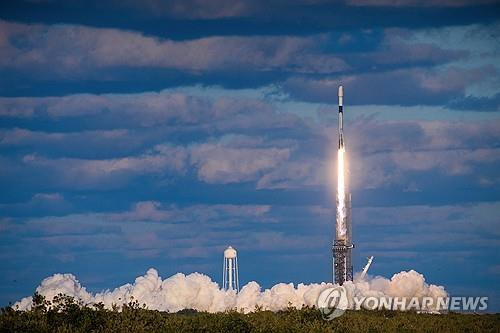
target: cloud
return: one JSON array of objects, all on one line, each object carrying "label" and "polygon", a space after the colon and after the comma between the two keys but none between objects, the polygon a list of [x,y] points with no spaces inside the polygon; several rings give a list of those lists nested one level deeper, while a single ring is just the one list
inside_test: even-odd
[{"label": "cloud", "polygon": [[[209,112],[209,108],[204,107],[204,103],[209,103],[209,99],[201,97],[195,97],[180,93],[164,91],[160,93],[128,94],[105,94],[101,95],[89,94],[78,94],[59,97],[35,97],[1,98],[1,115],[5,117],[47,117],[55,119],[61,119],[69,117],[94,117],[99,115],[104,116],[108,113],[115,114],[121,111],[133,119],[125,120],[140,126],[149,126],[164,121],[174,121],[188,124],[198,111],[205,109]],[[119,120],[115,118],[111,120]]]},{"label": "cloud", "polygon": [[[32,260],[40,255],[40,248],[44,249],[43,256],[58,256],[62,253],[73,256],[76,260],[97,253],[102,257],[117,253],[124,263],[130,258],[143,263],[159,258],[175,268],[180,257],[185,262],[194,259],[210,263],[212,275],[218,276],[219,255],[227,243],[237,246],[247,271],[254,268],[248,258],[262,258],[259,265],[265,264],[271,267],[280,267],[283,252],[294,256],[293,262],[303,262],[297,256],[305,256],[304,265],[312,270],[317,269],[307,259],[317,255],[319,260],[328,260],[327,250],[331,244],[331,237],[324,230],[331,227],[333,212],[328,206],[313,206],[221,205],[198,205],[180,206],[157,201],[145,201],[132,204],[128,210],[11,221],[1,233],[4,240],[16,234],[17,242],[6,250],[6,255],[14,251],[25,256],[29,254]],[[481,253],[495,249],[498,245],[497,219],[495,213],[498,209],[498,202],[467,205],[455,205],[439,206],[430,205],[387,207],[354,207],[358,256],[376,254],[376,265],[372,268],[377,272],[410,267],[405,255],[410,254],[415,265],[422,265],[425,257],[432,257],[435,263],[448,267],[450,261],[460,258],[466,261],[462,275],[472,279],[478,270],[494,263],[494,261],[469,264],[468,258],[477,258]],[[283,267],[280,275],[292,280],[290,267]],[[468,257],[462,257],[463,246],[469,247],[473,253]],[[269,273],[263,274],[256,273],[255,278],[264,280]],[[109,286],[110,279],[107,286],[89,286],[95,291]],[[448,284],[449,278],[437,277],[443,283]],[[167,219],[153,220],[159,214]],[[393,232],[378,232],[390,228]],[[362,259],[356,258],[358,268]],[[393,262],[388,269],[387,262]],[[331,272],[325,270],[325,276]]]},{"label": "cloud", "polygon": [[[72,129],[81,132],[79,135],[84,136],[92,143],[91,135],[102,141],[123,140],[124,135],[138,135],[137,131],[117,131],[124,129],[147,129],[148,131],[137,137],[128,145],[137,146],[137,142],[146,141],[153,135],[163,137],[182,137],[182,133],[191,133],[191,136],[203,134],[207,135],[259,133],[279,135],[281,130],[293,129],[297,132],[307,131],[312,123],[290,113],[279,113],[271,102],[262,99],[243,97],[232,97],[229,91],[224,91],[224,95],[211,98],[190,93],[176,92],[165,90],[158,93],[124,94],[105,94],[101,95],[85,94],[70,95],[62,97],[34,97],[0,98],[0,117],[20,123],[27,122],[29,127],[41,126],[42,120],[50,122],[49,130],[53,132],[53,126],[62,133],[47,135],[29,132],[24,129],[12,129],[3,133],[2,143],[13,145],[40,140],[53,144],[59,139],[72,141],[71,135],[67,133]],[[153,127],[162,128],[157,132],[152,131]],[[98,132],[99,129],[116,131]],[[34,124],[29,121],[38,121]],[[85,129],[90,131],[84,134]]]},{"label": "cloud", "polygon": [[[499,202],[482,202],[477,204],[433,206],[425,205],[390,207],[361,207],[354,210],[357,223],[358,244],[363,244],[367,255],[376,250],[378,259],[381,263],[392,257],[391,252],[396,251],[398,260],[405,261],[400,257],[403,251],[414,252],[416,263],[430,254],[434,256],[443,255],[444,259],[434,259],[438,261],[449,262],[451,257],[458,261],[454,264],[463,263],[463,256],[474,258],[497,247],[499,243],[500,235],[496,227],[498,220],[495,215],[495,211],[499,208]],[[464,268],[463,275],[477,274],[477,270],[487,270],[487,262],[477,263],[480,266]],[[375,241],[369,231],[379,228],[393,230],[393,233],[383,233]],[[483,237],[486,233],[490,237]]]},{"label": "cloud", "polygon": [[[375,28],[381,27],[408,26],[412,27],[454,25],[491,20],[496,18],[494,14],[496,2],[492,0],[461,0],[457,1],[445,0],[434,1],[410,0],[393,1],[381,0],[370,1],[364,0],[317,0],[296,0],[290,3],[279,0],[232,1],[224,0],[205,1],[197,0],[174,1],[168,0],[146,0],[107,1],[87,0],[84,7],[80,0],[69,3],[59,0],[49,1],[19,1],[14,4],[6,4],[0,7],[4,19],[31,22],[59,23],[64,22],[95,26],[116,27],[128,30],[139,30],[151,35],[168,36],[176,38],[193,38],[210,35],[260,35],[309,34],[333,30],[353,30],[361,26]],[[51,14],[55,7],[59,11],[57,17]],[[123,17],[130,18],[124,22]]]},{"label": "cloud", "polygon": [[[224,97],[210,98],[166,92],[132,95],[75,95],[57,98],[3,98],[0,109],[7,119],[32,127],[42,121],[49,126],[45,129],[36,131],[22,128],[16,128],[0,131],[0,147],[13,151],[32,151],[16,162],[7,162],[14,172],[33,171],[60,185],[79,188],[114,188],[122,186],[135,177],[150,175],[190,175],[189,171],[194,170],[201,181],[220,184],[240,182],[255,181],[287,160],[297,146],[295,136],[308,137],[317,126],[314,122],[290,113],[278,112],[274,106],[266,101],[246,98],[232,98]],[[96,126],[105,128],[96,130]],[[56,132],[52,129],[55,124]],[[81,106],[88,105],[88,109]]]},{"label": "cloud", "polygon": [[[478,121],[457,121],[453,120],[447,121],[389,120],[379,120],[366,117],[359,117],[351,122],[350,126],[346,128],[350,145],[354,151],[358,151],[364,154],[371,154],[387,152],[409,152],[413,151],[422,152],[433,150],[480,149],[495,148],[495,144],[500,138],[498,131],[500,124],[498,120]],[[330,120],[332,127],[336,125],[335,120]],[[376,136],[377,140],[371,140]]]},{"label": "cloud", "polygon": [[[124,129],[98,130],[78,130],[71,132],[56,132],[50,129],[33,130],[15,127],[7,129],[0,130],[0,148],[7,150],[20,150],[27,149],[46,156],[55,157],[91,158],[96,159],[110,157],[121,157],[139,152],[147,147],[148,143],[154,142],[154,133],[141,133]],[[74,148],[79,146],[79,150]]]},{"label": "cloud", "polygon": [[168,211],[160,209],[161,205],[159,202],[151,201],[145,201],[136,203],[132,211],[123,213],[122,214],[112,215],[112,220],[131,221],[156,221],[154,222],[163,221],[168,221],[171,215]]},{"label": "cloud", "polygon": [[[165,91],[158,93],[119,95],[74,95],[63,97],[31,98],[2,98],[0,112],[10,115],[6,119],[17,124],[32,127],[40,122],[48,126],[40,130],[30,130],[17,127],[0,131],[0,147],[9,152],[0,162],[4,170],[4,181],[15,178],[22,179],[21,184],[29,185],[44,177],[46,186],[43,191],[56,192],[62,189],[100,189],[123,188],[133,181],[147,181],[152,187],[188,178],[211,184],[253,183],[257,189],[287,189],[322,188],[331,183],[330,176],[335,166],[331,149],[336,141],[336,120],[332,111],[324,107],[319,107],[317,119],[279,111],[271,101],[232,97],[207,97]],[[497,183],[497,177],[487,170],[497,162],[498,122],[494,120],[487,121],[453,122],[371,120],[365,117],[354,117],[346,129],[348,137],[353,189],[394,185],[409,189],[422,189],[419,180],[411,180],[412,172],[425,173],[437,172],[452,176],[475,175],[468,180],[485,185]],[[413,112],[402,108],[399,112]],[[81,105],[91,105],[88,110]]]},{"label": "cloud", "polygon": [[[282,88],[294,99],[311,102],[334,103],[337,97],[331,93],[338,85],[343,84],[347,93],[345,99],[352,105],[368,104],[377,105],[402,105],[406,106],[417,105],[434,105],[445,104],[451,100],[464,96],[467,86],[473,81],[482,80],[497,74],[497,70],[491,66],[479,67],[481,68],[466,69],[454,67],[440,70],[416,69],[404,69],[391,71],[383,73],[374,73],[344,76],[334,79],[291,78],[284,82]],[[373,87],[380,87],[374,90]]]},{"label": "cloud", "polygon": [[18,216],[28,216],[48,214],[49,215],[56,214],[58,215],[70,212],[74,207],[62,194],[57,192],[55,193],[36,193],[28,200],[23,202],[7,203],[0,203],[0,208],[5,216],[17,217]]},{"label": "cloud", "polygon": [[163,205],[159,202],[155,201],[142,201],[134,204],[131,210],[123,213],[109,213],[103,215],[105,219],[118,222],[125,221],[129,221],[142,222],[146,221],[153,222],[176,223],[191,222],[204,222],[227,218],[237,218],[242,217],[247,218],[251,216],[255,217],[264,215],[270,210],[270,206],[264,205],[196,205],[184,208],[180,208],[173,205]]},{"label": "cloud", "polygon": [[[466,60],[470,58],[471,51],[456,45],[440,44],[439,39],[446,34],[446,29],[435,29],[435,35],[426,39],[415,38],[428,30],[414,30],[399,28],[387,28],[380,32],[369,30],[341,35],[339,42],[342,46],[338,51],[344,54],[346,60],[356,73],[377,72],[382,72],[399,68],[424,67],[429,67],[447,63],[453,63],[459,60]],[[370,40],[376,41],[375,46],[363,46]],[[354,51],[350,51],[356,45],[360,45],[358,50]]]},{"label": "cloud", "polygon": [[448,108],[457,110],[461,110],[484,111],[495,112],[500,111],[500,92],[491,97],[482,97],[468,96],[460,98],[453,100],[448,103]]},{"label": "cloud", "polygon": [[[483,178],[495,183],[497,178],[490,170],[488,166],[493,166],[498,164],[500,156],[497,147],[491,143],[498,142],[498,130],[499,125],[496,121],[468,123],[450,122],[366,122],[353,123],[350,141],[353,146],[349,155],[351,175],[351,187],[356,188],[375,188],[399,184],[410,188],[419,189],[417,183],[421,181],[413,172],[428,173],[436,172],[440,175],[451,176],[466,176],[478,186]],[[374,142],[368,138],[378,137]]]},{"label": "cloud", "polygon": [[160,253],[167,258],[202,258],[218,253],[229,241],[239,245],[243,248],[250,248],[256,239],[265,238],[267,233],[262,231],[248,239],[246,229],[265,230],[266,223],[274,223],[271,214],[271,207],[267,205],[194,205],[182,206],[154,201],[142,201],[131,204],[131,209],[124,211],[90,212],[60,216],[50,216],[26,218],[15,218],[4,221],[3,239],[10,239],[14,234],[19,241],[15,246],[26,247],[25,254],[33,250],[33,244],[44,247],[46,256],[58,256],[62,253],[77,255],[84,253],[103,252],[135,257],[157,257]]},{"label": "cloud", "polygon": [[[498,183],[498,178],[493,170],[500,161],[497,143],[500,139],[498,121],[468,122],[438,121],[397,121],[377,120],[361,117],[351,121],[346,134],[349,146],[348,154],[349,184],[352,190],[396,187],[410,191],[420,191],[422,186],[426,187],[432,184],[421,184],[426,178],[438,175],[449,177],[466,177],[473,186],[487,187]],[[306,188],[310,186],[318,188],[336,188],[334,147],[329,149],[327,144],[325,149],[316,151],[312,154],[307,154],[303,151],[264,175],[257,183],[257,188]],[[336,142],[336,120],[322,119],[325,142]],[[422,180],[416,175],[422,175]]]},{"label": "cloud", "polygon": [[327,164],[324,160],[301,158],[301,159],[281,164],[279,167],[273,169],[257,181],[257,189],[287,189],[296,188],[317,187],[326,184],[325,179],[327,179]]},{"label": "cloud", "polygon": [[[98,28],[75,25],[30,25],[0,21],[3,37],[0,41],[0,49],[5,55],[0,62],[0,66],[7,73],[17,73],[6,77],[9,84],[0,87],[3,94],[16,96],[45,94],[49,95],[74,92],[99,92],[160,90],[167,87],[198,83],[210,85],[216,84],[228,87],[258,87],[307,76],[317,80],[337,78],[350,79],[353,74],[377,73],[398,69],[425,68],[467,59],[472,50],[440,45],[436,40],[442,37],[437,34],[436,39],[418,40],[414,37],[423,32],[406,29],[355,30],[348,33],[332,32],[310,35],[305,37],[287,36],[216,36],[185,40],[175,40],[153,37],[137,32],[107,28]],[[396,73],[386,81],[404,79]]]},{"label": "cloud", "polygon": [[193,149],[191,156],[191,162],[197,166],[198,170],[198,178],[209,183],[222,183],[222,184],[235,182],[252,181],[257,179],[265,172],[271,170],[288,159],[291,153],[291,149],[280,149],[272,148],[266,149],[252,148],[233,148],[215,144],[203,144]]},{"label": "cloud", "polygon": [[103,188],[121,186],[129,181],[131,177],[147,174],[161,174],[165,175],[171,173],[182,174],[185,168],[187,155],[185,151],[181,148],[166,146],[161,146],[153,149],[142,155],[129,157],[99,160],[68,158],[51,159],[33,154],[25,155],[22,159],[22,168],[26,168],[36,170],[38,174],[45,174],[46,179],[65,188],[75,188],[86,189],[99,187]]},{"label": "cloud", "polygon": [[488,163],[495,162],[500,160],[500,149],[483,149],[472,151],[465,150],[447,151],[425,152],[410,152],[406,153],[400,152],[393,155],[393,159],[397,167],[398,167],[404,170],[415,170],[419,171],[424,170],[428,170],[436,167],[446,171],[447,173],[452,175],[457,174],[471,174],[473,170],[471,166],[471,162]]},{"label": "cloud", "polygon": [[166,177],[181,177],[192,167],[197,173],[197,178],[202,182],[222,184],[255,181],[287,160],[292,150],[288,148],[233,148],[230,144],[212,143],[204,143],[191,146],[158,145],[140,155],[109,159],[49,158],[33,154],[23,156],[19,166],[13,161],[7,163],[13,172],[28,172],[45,175],[46,181],[63,188],[95,189],[115,188],[126,186],[132,180],[140,176],[155,175]]},{"label": "cloud", "polygon": [[[136,32],[68,25],[28,25],[1,21],[2,38],[0,40],[0,49],[4,55],[0,61],[0,66],[7,68],[31,68],[45,75],[55,74],[60,77],[79,78],[101,68],[122,66],[168,68],[197,73],[212,71],[232,71],[242,68],[258,71],[287,71],[307,73],[311,72],[330,73],[343,70],[347,67],[344,61],[334,56],[319,55],[314,43],[322,40],[321,36],[314,39],[298,37],[208,37],[194,40],[178,41],[149,37]],[[44,67],[53,64],[57,64],[50,73]]]}]

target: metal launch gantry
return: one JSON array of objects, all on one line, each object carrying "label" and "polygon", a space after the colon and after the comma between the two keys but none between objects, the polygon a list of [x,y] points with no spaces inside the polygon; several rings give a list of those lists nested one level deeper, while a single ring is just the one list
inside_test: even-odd
[{"label": "metal launch gantry", "polygon": [[334,265],[334,283],[341,285],[346,281],[352,281],[353,279],[352,252],[353,244],[347,245],[344,240],[335,240],[333,245]]},{"label": "metal launch gantry", "polygon": [[349,195],[346,201],[347,214],[346,215],[346,225],[347,231],[345,239],[339,238],[337,236],[333,243],[332,250],[334,259],[333,262],[333,280],[335,284],[343,285],[344,281],[353,281],[352,249],[355,247],[352,241],[351,214],[351,196]]}]

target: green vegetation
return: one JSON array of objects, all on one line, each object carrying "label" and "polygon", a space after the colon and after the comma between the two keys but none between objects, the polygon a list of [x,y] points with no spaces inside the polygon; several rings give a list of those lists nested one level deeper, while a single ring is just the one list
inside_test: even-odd
[{"label": "green vegetation", "polygon": [[287,332],[405,332],[410,331],[441,332],[500,332],[500,314],[477,315],[473,314],[458,314],[452,313],[443,315],[423,314],[408,312],[384,311],[349,311],[342,316],[331,321],[323,320],[319,311],[309,308],[300,310],[290,309],[274,313],[260,310],[250,314],[243,314],[235,311],[213,314],[191,310],[186,310],[176,313],[169,313],[149,310],[135,301],[124,306],[120,313],[117,308],[107,311],[100,303],[89,308],[74,301],[71,297],[60,295],[51,302],[47,302],[41,295],[35,294],[33,310],[27,312],[17,311],[10,308],[0,309],[0,332],[154,332]]}]

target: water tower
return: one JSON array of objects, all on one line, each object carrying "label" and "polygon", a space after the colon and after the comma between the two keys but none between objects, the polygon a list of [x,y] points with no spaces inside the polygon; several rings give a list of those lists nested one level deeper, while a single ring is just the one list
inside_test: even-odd
[{"label": "water tower", "polygon": [[234,290],[239,293],[238,265],[237,260],[237,251],[233,247],[229,246],[224,252],[223,277],[223,290]]}]

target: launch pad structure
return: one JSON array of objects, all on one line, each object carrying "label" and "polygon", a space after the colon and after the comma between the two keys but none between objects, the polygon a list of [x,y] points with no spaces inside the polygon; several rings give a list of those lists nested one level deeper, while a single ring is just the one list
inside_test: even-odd
[{"label": "launch pad structure", "polygon": [[345,174],[344,161],[345,143],[343,129],[343,87],[339,85],[338,94],[339,103],[338,120],[338,132],[339,138],[338,153],[338,175],[337,198],[336,203],[337,207],[335,235],[332,248],[333,256],[333,283],[341,285],[346,281],[353,281],[352,249],[355,247],[352,241],[351,199],[351,194],[346,195],[345,181],[344,180]]},{"label": "launch pad structure", "polygon": [[333,279],[334,283],[341,285],[346,281],[353,281],[352,249],[354,248],[354,244],[352,242],[351,213],[351,197],[350,194],[346,202],[346,206],[347,234],[345,239],[336,238],[333,243],[332,249],[334,260],[334,264],[333,269],[334,273]]}]

